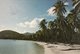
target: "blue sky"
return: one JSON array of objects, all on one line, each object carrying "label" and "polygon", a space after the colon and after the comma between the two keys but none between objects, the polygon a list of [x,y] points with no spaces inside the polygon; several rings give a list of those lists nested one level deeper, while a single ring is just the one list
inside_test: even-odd
[{"label": "blue sky", "polygon": [[0,0],[0,31],[5,30],[11,30],[16,31],[21,33],[28,32],[34,32],[38,30],[39,29],[39,25],[38,25],[43,18],[47,19],[48,20],[52,20],[55,18],[53,16],[49,16],[47,10],[57,1],[55,0]]}]

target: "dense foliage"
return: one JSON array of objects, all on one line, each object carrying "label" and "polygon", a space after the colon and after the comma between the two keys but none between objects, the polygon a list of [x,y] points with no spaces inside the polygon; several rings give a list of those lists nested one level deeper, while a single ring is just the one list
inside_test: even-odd
[{"label": "dense foliage", "polygon": [[[50,21],[48,24],[44,18],[40,23],[41,24],[39,24],[41,29],[37,31],[34,35],[33,34],[31,39],[39,41],[52,42],[58,42],[69,43],[73,44],[71,43],[80,43],[80,15],[79,17],[80,13],[80,0],[71,0],[72,2],[72,7],[73,5],[72,10],[68,11],[70,12],[68,14],[67,11],[66,7],[69,7],[63,3],[68,2],[63,0],[59,0],[52,6],[56,8],[52,10],[55,11],[53,14],[56,14],[57,18],[55,20],[51,21]],[[68,16],[65,16],[66,15]]]}]

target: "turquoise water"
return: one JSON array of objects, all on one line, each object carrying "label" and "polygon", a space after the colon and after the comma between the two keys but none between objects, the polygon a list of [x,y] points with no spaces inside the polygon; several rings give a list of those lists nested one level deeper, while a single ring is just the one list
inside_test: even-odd
[{"label": "turquoise water", "polygon": [[16,40],[0,40],[0,54],[44,54],[44,50],[43,47],[40,46],[36,44],[32,41],[28,41]]}]

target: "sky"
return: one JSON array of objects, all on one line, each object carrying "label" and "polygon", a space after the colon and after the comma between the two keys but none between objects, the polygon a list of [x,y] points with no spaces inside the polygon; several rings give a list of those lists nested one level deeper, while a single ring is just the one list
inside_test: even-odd
[{"label": "sky", "polygon": [[0,31],[7,30],[11,30],[21,33],[29,32],[33,33],[31,32],[36,32],[39,28],[39,24],[42,19],[46,19],[48,21],[56,19],[55,18],[55,16],[50,16],[49,12],[48,14],[49,8],[53,7],[51,6],[57,1],[55,0],[0,0]]}]

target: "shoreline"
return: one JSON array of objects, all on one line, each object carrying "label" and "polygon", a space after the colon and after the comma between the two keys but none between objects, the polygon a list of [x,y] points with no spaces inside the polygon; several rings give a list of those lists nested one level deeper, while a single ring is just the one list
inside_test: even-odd
[{"label": "shoreline", "polygon": [[35,43],[41,45],[44,49],[44,54],[80,54],[80,45],[72,45],[60,43],[56,44],[50,44],[43,42],[37,42]]},{"label": "shoreline", "polygon": [[47,43],[41,42],[35,42],[40,45],[44,48],[44,54],[53,54],[53,53],[50,48],[47,47]]},{"label": "shoreline", "polygon": [[50,50],[51,49],[47,47],[47,43],[41,42],[35,42],[40,45],[44,48],[44,54],[52,54],[54,53]]}]

